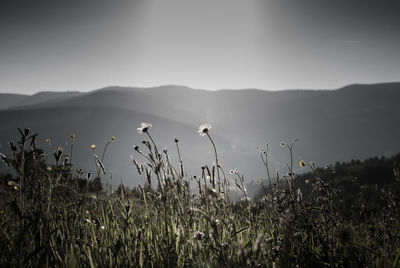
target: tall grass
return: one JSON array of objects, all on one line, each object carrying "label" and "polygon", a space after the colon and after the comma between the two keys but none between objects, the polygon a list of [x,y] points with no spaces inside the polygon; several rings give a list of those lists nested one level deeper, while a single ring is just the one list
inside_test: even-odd
[{"label": "tall grass", "polygon": [[[210,125],[204,125],[198,131],[208,138],[215,153],[215,163],[211,166],[202,166],[200,176],[188,176],[185,171],[179,149],[179,140],[175,138],[179,161],[175,167],[166,148],[160,151],[150,132],[151,124],[145,123],[137,130],[146,137],[141,146],[134,146],[136,156],[131,160],[139,175],[145,179],[146,183],[130,190],[122,185],[112,194],[96,191],[89,187],[90,182],[83,171],[75,172],[62,148],[55,149],[53,165],[49,165],[50,159],[36,145],[36,137],[28,130],[20,130],[21,140],[16,144],[10,144],[12,156],[0,155],[6,164],[13,167],[18,176],[2,176],[0,208],[0,266],[41,267],[246,267],[395,267],[399,265],[400,251],[400,222],[399,199],[388,191],[379,192],[385,202],[379,211],[370,211],[362,204],[354,202],[344,215],[340,192],[321,178],[314,163],[307,165],[314,174],[312,182],[308,184],[312,188],[313,198],[305,202],[300,189],[296,189],[296,177],[293,171],[293,144],[283,146],[288,150],[290,157],[287,163],[288,173],[271,178],[268,167],[267,150],[261,150],[261,159],[265,166],[269,184],[265,189],[263,198],[255,203],[246,193],[244,177],[237,169],[225,174],[219,163],[216,145],[213,140]],[[233,203],[229,192],[239,190],[244,197]],[[96,168],[102,167],[106,146],[102,158],[96,157]],[[97,168],[97,176],[102,175]]]}]

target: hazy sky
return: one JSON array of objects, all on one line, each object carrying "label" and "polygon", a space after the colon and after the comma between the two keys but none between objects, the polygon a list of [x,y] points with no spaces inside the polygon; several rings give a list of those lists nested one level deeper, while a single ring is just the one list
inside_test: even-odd
[{"label": "hazy sky", "polygon": [[44,90],[90,90],[110,85],[135,86],[152,86],[166,84],[178,84],[207,89],[234,88],[257,88],[273,90],[295,88],[336,88],[348,84],[400,81],[400,1],[338,0],[163,0],[122,1],[114,0],[48,0],[2,1],[0,3],[0,92],[14,92],[31,93]]}]

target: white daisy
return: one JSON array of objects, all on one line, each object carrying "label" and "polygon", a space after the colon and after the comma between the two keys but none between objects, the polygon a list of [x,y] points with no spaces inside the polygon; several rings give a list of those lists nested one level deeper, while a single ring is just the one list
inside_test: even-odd
[{"label": "white daisy", "polygon": [[143,122],[143,124],[142,122],[139,128],[137,128],[138,133],[140,134],[147,133],[148,131],[152,126],[151,124],[147,122]]},{"label": "white daisy", "polygon": [[199,127],[198,131],[197,131],[200,136],[204,136],[209,132],[212,127],[210,124],[203,124]]}]

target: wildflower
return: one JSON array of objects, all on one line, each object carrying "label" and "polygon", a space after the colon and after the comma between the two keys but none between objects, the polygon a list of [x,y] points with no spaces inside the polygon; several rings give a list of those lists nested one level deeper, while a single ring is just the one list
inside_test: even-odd
[{"label": "wildflower", "polygon": [[194,235],[194,239],[198,240],[202,240],[204,236],[204,233],[199,231],[196,231]]},{"label": "wildflower", "polygon": [[50,139],[46,139],[45,142],[45,143],[50,144]]},{"label": "wildflower", "polygon": [[70,136],[71,140],[74,140],[76,136],[73,132]]},{"label": "wildflower", "polygon": [[152,126],[151,124],[147,122],[143,122],[143,124],[142,122],[139,128],[137,128],[138,133],[140,134],[147,133],[148,131]]},{"label": "wildflower", "polygon": [[90,213],[87,209],[85,213],[88,214]]},{"label": "wildflower", "polygon": [[64,149],[60,146],[58,146],[57,148],[57,152],[58,151],[62,152],[63,150]]},{"label": "wildflower", "polygon": [[210,124],[203,124],[199,127],[198,131],[197,131],[200,136],[204,136],[209,132],[212,127]]},{"label": "wildflower", "polygon": [[14,186],[14,190],[18,191],[19,190],[18,186]]},{"label": "wildflower", "polygon": [[304,162],[302,159],[299,163],[299,166],[303,168],[304,167],[306,166],[305,160]]},{"label": "wildflower", "polygon": [[224,249],[228,249],[229,248],[229,244],[225,242],[221,244],[221,247]]},{"label": "wildflower", "polygon": [[90,148],[91,146],[91,150],[92,148],[93,150],[97,147],[96,146],[95,144],[91,144]]},{"label": "wildflower", "polygon": [[310,182],[309,178],[308,180],[307,178],[305,181],[306,184],[309,184]]},{"label": "wildflower", "polygon": [[102,228],[100,229],[105,230],[105,227],[103,225],[99,227]]},{"label": "wildflower", "polygon": [[48,172],[52,171],[52,167],[51,166],[47,166],[47,171],[50,171]]},{"label": "wildflower", "polygon": [[206,178],[208,180],[212,179],[211,178],[211,176],[207,175]]},{"label": "wildflower", "polygon": [[10,186],[12,186],[14,183],[12,181],[8,181],[7,185]]},{"label": "wildflower", "polygon": [[87,223],[91,223],[91,220],[87,218],[86,221]]},{"label": "wildflower", "polygon": [[116,139],[115,136],[112,136],[111,139],[113,141],[117,140]]}]

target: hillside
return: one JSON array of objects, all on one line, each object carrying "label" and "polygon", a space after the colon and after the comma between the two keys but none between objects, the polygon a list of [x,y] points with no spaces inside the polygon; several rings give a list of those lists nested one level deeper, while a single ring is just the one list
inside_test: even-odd
[{"label": "hillside", "polygon": [[[295,160],[315,161],[322,166],[337,161],[348,161],[352,159],[363,159],[375,155],[392,155],[400,152],[400,126],[395,122],[400,122],[400,106],[396,103],[400,96],[400,83],[388,83],[369,85],[352,85],[336,90],[293,90],[273,92],[252,89],[244,90],[233,90],[207,91],[172,85],[152,88],[132,88],[112,87],[75,95],[60,93],[61,99],[51,98],[43,98],[41,102],[27,106],[0,111],[0,146],[5,148],[9,139],[15,136],[15,127],[30,127],[44,138],[49,137],[60,145],[64,144],[71,132],[76,133],[82,145],[82,155],[90,156],[89,144],[94,143],[101,145],[112,135],[118,137],[118,149],[110,151],[109,157],[114,160],[108,168],[121,171],[118,178],[133,184],[137,182],[128,171],[132,168],[129,161],[130,146],[135,143],[140,143],[142,138],[135,131],[141,121],[148,121],[153,124],[152,133],[171,150],[175,150],[173,140],[176,135],[181,141],[184,160],[190,172],[197,173],[198,163],[206,161],[213,162],[212,152],[205,140],[196,134],[197,127],[205,121],[213,125],[212,135],[215,135],[222,165],[226,170],[238,168],[246,175],[248,181],[258,180],[265,173],[256,148],[267,143],[271,145],[270,158],[272,172],[284,172],[285,168],[282,163],[287,159],[288,155],[279,145],[281,141],[290,142],[299,137],[299,142],[295,147]],[[91,168],[91,160],[87,160],[84,168]]]}]

